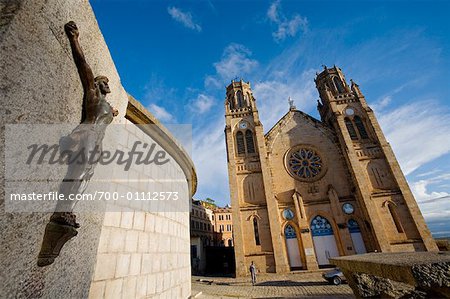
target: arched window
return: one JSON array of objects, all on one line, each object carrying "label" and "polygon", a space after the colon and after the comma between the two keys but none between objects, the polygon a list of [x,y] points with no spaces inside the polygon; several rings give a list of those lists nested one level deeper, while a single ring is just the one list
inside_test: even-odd
[{"label": "arched window", "polygon": [[345,123],[350,136],[352,140],[354,140],[358,139],[355,129],[353,125],[353,124],[350,119],[346,118],[345,119]]},{"label": "arched window", "polygon": [[235,105],[233,100],[234,99],[230,98],[228,100],[230,110],[231,110],[235,109]]},{"label": "arched window", "polygon": [[294,228],[289,224],[285,227],[285,238],[288,239],[293,239],[297,238],[297,236]]},{"label": "arched window", "polygon": [[403,227],[402,227],[400,219],[397,213],[396,208],[392,203],[388,203],[387,205],[390,213],[394,222],[395,225],[398,232],[399,233],[404,233]]},{"label": "arched window", "polygon": [[325,218],[323,216],[317,215],[311,222],[311,228],[312,236],[322,236],[333,235],[333,229],[329,221]]},{"label": "arched window", "polygon": [[238,108],[241,108],[245,106],[245,103],[242,92],[241,91],[237,91],[236,95],[237,99],[237,104]]},{"label": "arched window", "polygon": [[259,236],[258,223],[256,217],[254,217],[253,220],[254,233],[255,237],[255,241],[256,245],[260,245],[260,240]]},{"label": "arched window", "polygon": [[247,130],[245,133],[245,137],[247,149],[247,153],[255,153],[255,149],[253,136],[253,132],[251,130]]},{"label": "arched window", "polygon": [[366,130],[361,118],[359,116],[355,116],[354,119],[355,124],[357,128],[362,139],[367,139],[369,138]]},{"label": "arched window", "polygon": [[228,239],[228,247],[232,247],[233,246],[232,241],[232,239]]},{"label": "arched window", "polygon": [[340,93],[344,93],[345,91],[345,89],[342,83],[338,77],[333,77],[333,81],[336,87],[336,90]]},{"label": "arched window", "polygon": [[360,233],[361,231],[359,226],[356,220],[352,219],[349,219],[348,224],[347,222],[348,229],[350,233]]},{"label": "arched window", "polygon": [[244,136],[242,132],[240,131],[238,131],[236,135],[237,153],[240,154],[245,154],[245,145]]}]

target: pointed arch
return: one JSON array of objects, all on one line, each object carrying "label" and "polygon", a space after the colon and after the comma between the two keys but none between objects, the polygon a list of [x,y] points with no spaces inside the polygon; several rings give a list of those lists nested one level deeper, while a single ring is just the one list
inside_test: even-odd
[{"label": "pointed arch", "polygon": [[368,139],[369,137],[366,130],[362,120],[358,115],[354,116],[354,122],[358,130],[359,134],[362,139]]},{"label": "pointed arch", "polygon": [[240,90],[236,92],[237,107],[240,108],[244,107],[245,105],[245,101],[242,93]]},{"label": "pointed arch", "polygon": [[256,217],[253,217],[253,221],[252,219],[253,225],[255,241],[256,246],[257,245],[261,245],[260,240],[259,232],[259,228],[258,221]]},{"label": "pointed arch", "polygon": [[246,130],[245,135],[245,139],[246,143],[247,153],[255,153],[255,146],[254,142],[253,133],[251,130]]},{"label": "pointed arch", "polygon": [[245,146],[244,135],[241,130],[236,133],[236,139],[237,153],[238,155],[245,154]]},{"label": "pointed arch", "polygon": [[397,213],[397,208],[395,204],[393,202],[389,201],[386,204],[393,220],[396,227],[398,233],[404,233],[404,230],[399,217]]},{"label": "pointed arch", "polygon": [[350,218],[347,222],[347,227],[350,234],[350,237],[352,241],[354,250],[356,254],[360,254],[368,252],[367,251],[362,234],[361,229],[358,223],[354,218]]},{"label": "pointed arch", "polygon": [[346,117],[344,120],[345,120],[345,124],[349,133],[350,136],[352,140],[356,140],[358,139],[355,128],[354,128],[353,124],[350,119]]},{"label": "pointed arch", "polygon": [[234,110],[235,109],[235,105],[233,99],[231,98],[230,97],[227,101],[230,110]]},{"label": "pointed arch", "polygon": [[340,79],[341,78],[339,78],[335,76],[334,78],[333,76],[333,82],[335,86],[338,93],[344,93],[346,91]]},{"label": "pointed arch", "polygon": [[332,222],[325,217],[319,214],[315,214],[317,215],[311,220],[310,225],[311,229],[311,233],[316,254],[317,261],[319,266],[324,265],[328,265],[331,257],[339,256],[342,249],[338,247],[340,243],[338,240],[338,230],[334,228]]}]

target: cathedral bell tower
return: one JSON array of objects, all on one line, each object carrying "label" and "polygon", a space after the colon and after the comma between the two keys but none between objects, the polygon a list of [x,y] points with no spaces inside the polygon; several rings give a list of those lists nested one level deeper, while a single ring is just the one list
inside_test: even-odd
[{"label": "cathedral bell tower", "polygon": [[[250,85],[251,84],[242,80],[233,82],[226,88],[225,111],[225,118],[226,122],[225,131],[231,203],[233,218],[233,229],[236,266],[236,276],[247,276],[247,269],[253,260],[263,272],[288,272],[287,260],[281,254],[281,243],[280,234],[272,235],[271,231],[281,231],[280,224],[274,221],[278,217],[269,217],[270,210],[275,201],[272,197],[270,172],[266,160],[266,147],[263,129]],[[275,227],[279,229],[270,230]]]},{"label": "cathedral bell tower", "polygon": [[352,81],[349,87],[340,68],[335,66],[331,68],[324,67],[323,71],[316,76],[315,82],[321,99],[318,103],[318,108],[322,121],[336,132],[344,156],[352,177],[354,188],[354,195],[365,217],[364,222],[367,228],[375,238],[377,249],[384,252],[397,251],[419,251],[423,250],[434,251],[438,249],[426,224],[393,152],[382,131],[372,109],[368,105],[358,85]]}]

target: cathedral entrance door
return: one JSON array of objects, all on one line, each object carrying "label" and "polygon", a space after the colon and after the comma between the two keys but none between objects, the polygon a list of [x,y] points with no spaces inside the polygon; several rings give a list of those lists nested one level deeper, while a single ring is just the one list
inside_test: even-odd
[{"label": "cathedral entrance door", "polygon": [[298,241],[295,229],[289,224],[285,227],[285,229],[284,234],[285,232],[286,245],[289,261],[290,267],[291,269],[296,268],[301,268],[302,266],[299,248]]},{"label": "cathedral entrance door", "polygon": [[354,219],[350,219],[348,222],[348,227],[353,244],[356,254],[362,254],[367,252],[365,246],[360,229],[359,225],[358,224]]},{"label": "cathedral entrance door", "polygon": [[327,219],[319,215],[311,220],[311,228],[313,239],[314,246],[316,253],[317,261],[319,266],[324,265],[330,265],[329,258],[339,256],[339,254],[331,225]]}]

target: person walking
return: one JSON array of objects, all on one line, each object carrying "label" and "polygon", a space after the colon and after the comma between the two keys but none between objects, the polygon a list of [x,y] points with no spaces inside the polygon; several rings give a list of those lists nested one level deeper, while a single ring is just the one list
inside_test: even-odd
[{"label": "person walking", "polygon": [[252,285],[255,285],[256,283],[256,267],[253,261],[252,261],[250,266],[249,269],[251,275]]}]

